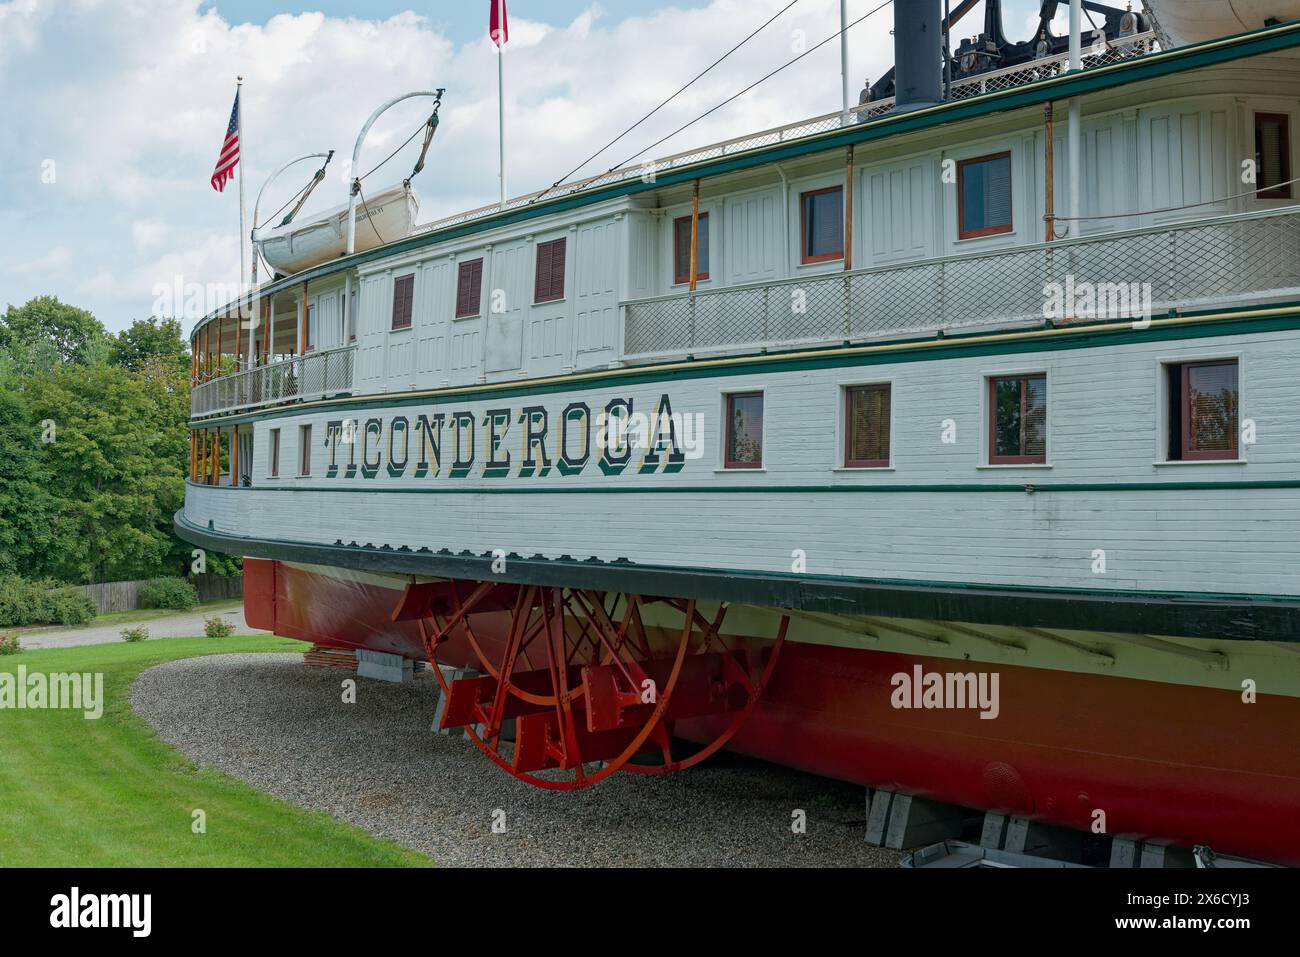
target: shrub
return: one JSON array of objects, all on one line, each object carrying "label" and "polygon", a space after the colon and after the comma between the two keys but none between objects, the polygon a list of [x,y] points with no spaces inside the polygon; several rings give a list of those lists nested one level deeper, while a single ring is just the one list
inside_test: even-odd
[{"label": "shrub", "polygon": [[235,628],[234,624],[220,617],[213,616],[205,619],[204,631],[207,638],[225,638],[233,635]]},{"label": "shrub", "polygon": [[36,624],[53,624],[72,625],[84,623],[94,617],[96,609],[92,601],[78,589],[70,586],[60,586],[54,582],[26,580],[18,576],[1,576],[0,581],[0,627],[12,627]]},{"label": "shrub", "polygon": [[139,603],[141,608],[158,608],[182,610],[191,610],[199,603],[196,588],[189,582],[181,578],[157,578],[147,582],[139,589]]},{"label": "shrub", "polygon": [[14,655],[21,651],[21,645],[17,634],[0,635],[0,656]]},{"label": "shrub", "polygon": [[93,601],[76,587],[60,587],[45,592],[45,608],[44,621],[68,626],[85,623],[95,617],[97,609]]},{"label": "shrub", "polygon": [[145,626],[140,625],[133,628],[131,627],[123,628],[120,633],[123,640],[127,642],[137,642],[145,640],[149,638],[149,631]]},{"label": "shrub", "polygon": [[11,627],[31,624],[40,622],[44,610],[43,589],[35,583],[17,576],[7,575],[0,577],[0,627]]}]

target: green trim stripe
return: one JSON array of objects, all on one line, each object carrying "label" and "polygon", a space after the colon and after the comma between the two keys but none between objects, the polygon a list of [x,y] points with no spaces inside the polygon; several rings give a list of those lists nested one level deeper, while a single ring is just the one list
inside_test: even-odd
[{"label": "green trim stripe", "polygon": [[[679,382],[704,378],[858,367],[982,356],[1028,354],[1085,348],[1295,330],[1300,328],[1300,306],[1290,305],[1269,309],[1249,320],[1223,312],[1225,318],[1199,321],[1191,316],[1140,330],[1127,323],[1043,336],[1043,329],[1009,333],[987,331],[967,336],[899,341],[847,348],[834,347],[791,353],[762,354],[585,372],[548,380],[525,380],[499,384],[461,386],[443,389],[321,400],[262,411],[191,420],[191,427],[223,426],[320,411],[387,408],[429,402],[435,405],[466,400],[483,401],[601,388],[612,381],[620,385]],[[985,341],[991,336],[1004,337],[994,342]]]},{"label": "green trim stripe", "polygon": [[370,494],[504,494],[517,495],[540,494],[790,494],[893,493],[916,494],[1015,493],[1022,494],[1175,491],[1275,490],[1300,489],[1300,479],[1290,480],[1189,481],[1039,484],[1027,482],[1018,484],[994,483],[883,485],[858,484],[824,485],[638,485],[584,486],[506,484],[483,487],[443,484],[420,486],[378,486],[371,484],[335,485],[260,485],[245,487],[196,483],[187,479],[186,484],[197,489],[216,489],[239,493],[260,491],[275,492],[356,492]]}]

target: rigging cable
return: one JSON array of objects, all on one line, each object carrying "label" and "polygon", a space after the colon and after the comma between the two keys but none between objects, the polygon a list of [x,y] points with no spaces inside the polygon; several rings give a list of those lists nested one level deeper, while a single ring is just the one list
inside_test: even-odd
[{"label": "rigging cable", "polygon": [[845,32],[891,4],[894,0],[887,0],[854,21],[735,94],[695,118],[672,132],[634,154],[622,163],[610,169],[609,173],[626,166],[639,157],[680,133],[756,87],[777,74],[838,37]]},{"label": "rigging cable", "polygon": [[1177,212],[1206,206],[1222,204],[1237,199],[1256,196],[1261,192],[1280,189],[1300,182],[1300,177],[1283,182],[1264,186],[1259,186],[1255,189],[1196,203],[1150,210],[1103,215],[1061,216],[1049,217],[1055,221],[1084,221],[1117,219]]},{"label": "rigging cable", "polygon": [[[321,168],[317,171],[304,189],[300,191],[301,197],[295,206],[286,216],[279,225],[282,227],[289,224],[301,210],[313,191],[324,179],[326,170],[334,154],[334,150],[330,150]],[[278,214],[278,210],[271,218]]]},{"label": "rigging cable", "polygon": [[779,11],[675,92],[652,109],[608,143],[579,164],[575,168],[552,184],[551,189],[557,188],[589,163],[610,148],[680,95],[756,36],[796,4],[800,0],[792,0]]}]

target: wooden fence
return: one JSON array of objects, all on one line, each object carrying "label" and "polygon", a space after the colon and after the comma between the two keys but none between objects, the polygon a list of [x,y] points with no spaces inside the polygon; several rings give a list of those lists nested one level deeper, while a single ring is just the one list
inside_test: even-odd
[{"label": "wooden fence", "polygon": [[[132,610],[139,608],[139,590],[146,580],[100,583],[79,587],[94,603],[99,614]],[[243,582],[242,575],[232,576],[221,576],[213,574],[204,574],[187,578],[195,587],[202,602],[242,597]]]}]

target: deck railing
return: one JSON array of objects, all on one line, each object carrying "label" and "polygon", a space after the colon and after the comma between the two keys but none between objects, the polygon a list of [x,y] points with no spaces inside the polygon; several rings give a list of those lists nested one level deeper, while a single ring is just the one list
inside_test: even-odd
[{"label": "deck railing", "polygon": [[294,401],[305,401],[346,394],[352,392],[356,346],[309,353],[213,379],[195,386],[192,392],[191,415],[201,416],[245,410]]},{"label": "deck railing", "polygon": [[[1151,314],[1300,298],[1300,205],[1281,209],[1101,234],[980,254],[966,254],[879,267],[624,301],[624,356],[631,359],[672,357],[694,352],[727,351],[906,337],[946,331],[1044,324],[1059,291],[1065,319],[1131,317],[1110,315],[1119,306],[1138,318],[1149,300]],[[1089,291],[1096,305],[1094,314],[1087,313]]]}]

